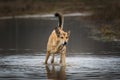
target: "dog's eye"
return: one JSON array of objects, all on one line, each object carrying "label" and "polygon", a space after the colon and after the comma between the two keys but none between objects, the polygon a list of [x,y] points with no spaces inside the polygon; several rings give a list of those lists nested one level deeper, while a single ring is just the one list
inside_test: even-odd
[{"label": "dog's eye", "polygon": [[68,39],[68,37],[65,38]]},{"label": "dog's eye", "polygon": [[63,37],[60,38],[63,39]]}]

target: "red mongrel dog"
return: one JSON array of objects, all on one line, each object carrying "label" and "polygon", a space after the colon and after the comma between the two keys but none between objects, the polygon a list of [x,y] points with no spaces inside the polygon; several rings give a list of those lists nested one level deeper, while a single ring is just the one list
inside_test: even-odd
[{"label": "red mongrel dog", "polygon": [[67,32],[63,31],[63,23],[64,19],[63,15],[59,13],[55,13],[55,16],[58,17],[59,21],[59,23],[58,27],[57,27],[54,29],[49,37],[47,45],[47,49],[45,63],[46,65],[49,58],[50,54],[52,54],[52,58],[51,63],[54,63],[54,56],[56,53],[60,53],[61,58],[60,56],[60,62],[62,65],[66,65],[66,60],[65,62],[66,54],[66,45],[68,42],[70,34],[70,31]]}]

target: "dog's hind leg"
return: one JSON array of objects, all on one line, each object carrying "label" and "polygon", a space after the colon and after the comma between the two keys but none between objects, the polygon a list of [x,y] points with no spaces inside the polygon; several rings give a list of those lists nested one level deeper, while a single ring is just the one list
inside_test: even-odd
[{"label": "dog's hind leg", "polygon": [[50,54],[47,50],[46,55],[45,63],[46,65],[49,58]]},{"label": "dog's hind leg", "polygon": [[55,54],[53,52],[52,57],[51,63],[54,63],[54,58]]}]

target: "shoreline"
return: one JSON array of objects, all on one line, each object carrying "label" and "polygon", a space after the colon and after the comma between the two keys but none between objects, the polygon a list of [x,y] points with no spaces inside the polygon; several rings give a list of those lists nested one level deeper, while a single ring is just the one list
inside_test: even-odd
[{"label": "shoreline", "polygon": [[[41,18],[54,17],[54,13],[52,14],[51,12],[50,14],[48,13],[46,14],[34,14],[30,15],[28,14],[15,16],[6,16],[0,17],[0,20],[8,19],[19,18]],[[72,13],[64,14],[65,17],[69,17],[78,16],[89,16],[93,14],[89,12],[79,13],[81,12],[74,12],[76,13]]]}]

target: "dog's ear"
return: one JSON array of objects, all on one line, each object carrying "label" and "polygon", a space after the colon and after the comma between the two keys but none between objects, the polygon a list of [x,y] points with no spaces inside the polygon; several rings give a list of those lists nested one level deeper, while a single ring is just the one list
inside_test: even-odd
[{"label": "dog's ear", "polygon": [[60,32],[57,26],[55,29],[55,31],[57,35],[57,37],[60,37]]},{"label": "dog's ear", "polygon": [[67,33],[69,37],[70,35],[71,31],[69,30]]}]

